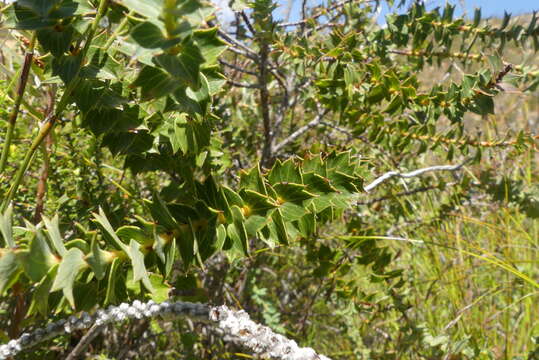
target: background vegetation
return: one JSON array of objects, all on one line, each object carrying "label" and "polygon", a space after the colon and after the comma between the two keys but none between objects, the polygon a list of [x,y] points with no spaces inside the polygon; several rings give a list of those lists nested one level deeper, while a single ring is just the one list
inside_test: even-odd
[{"label": "background vegetation", "polygon": [[[274,20],[276,4],[270,0],[232,1],[236,19],[230,27],[219,28],[211,5],[198,0],[122,1],[65,0],[45,1],[21,0],[3,7],[0,61],[0,120],[3,133],[0,190],[2,198],[0,265],[0,339],[3,343],[25,331],[81,311],[137,299],[200,301],[246,309],[253,318],[333,359],[539,359],[539,295],[538,78],[539,25],[535,16],[483,20],[478,9],[472,19],[455,18],[453,6],[428,11],[420,2],[403,9],[404,15],[390,15],[383,29],[374,20],[377,1],[331,1],[315,6],[303,0],[300,21]],[[250,358],[242,349],[227,344],[204,324],[185,320],[135,321],[105,329],[87,349],[86,358],[197,359]],[[61,337],[21,354],[20,359],[65,358],[84,334],[75,332],[70,338]],[[440,164],[464,164],[457,171],[431,172],[408,179],[394,177],[367,192],[365,186],[387,171],[405,172]]]}]

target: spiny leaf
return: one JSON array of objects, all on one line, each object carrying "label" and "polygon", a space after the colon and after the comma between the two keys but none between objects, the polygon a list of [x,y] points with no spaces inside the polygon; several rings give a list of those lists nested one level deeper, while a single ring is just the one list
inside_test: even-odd
[{"label": "spiny leaf", "polygon": [[12,248],[16,246],[16,245],[13,239],[12,226],[12,211],[13,209],[11,203],[4,213],[0,215],[0,231],[5,242],[8,247]]},{"label": "spiny leaf", "polygon": [[133,268],[133,281],[137,281],[141,280],[145,287],[151,292],[153,292],[153,287],[149,279],[149,276],[144,263],[144,256],[140,250],[140,244],[131,238],[128,256],[129,254]]},{"label": "spiny leaf", "polygon": [[241,210],[238,206],[234,205],[231,208],[232,216],[234,220],[233,224],[234,226],[227,229],[229,231],[229,235],[233,241],[233,245],[237,250],[241,252],[246,256],[249,254],[249,245],[248,241],[247,232],[244,223],[245,219]]},{"label": "spiny leaf", "polygon": [[303,182],[300,171],[295,165],[292,159],[289,159],[284,162],[277,160],[271,170],[267,176],[268,181],[272,184],[280,182],[288,182],[293,183],[302,184]]},{"label": "spiny leaf", "polygon": [[145,48],[154,49],[160,48],[164,50],[171,47],[176,45],[181,42],[181,38],[175,38],[171,39],[166,37],[158,26],[151,22],[143,22],[135,27],[131,32],[132,38],[141,46]]},{"label": "spiny leaf", "polygon": [[63,240],[60,233],[59,226],[59,219],[57,214],[50,220],[44,216],[42,218],[48,232],[48,234],[57,253],[62,257],[66,254],[67,251],[64,245]]},{"label": "spiny leaf", "polygon": [[51,251],[41,231],[37,228],[35,235],[31,241],[29,251],[23,254],[21,253],[23,266],[25,270],[25,274],[33,281],[38,282],[47,274],[51,267],[55,265],[58,261],[54,254]]},{"label": "spiny leaf", "polygon": [[19,263],[17,256],[12,250],[0,249],[0,296],[3,296],[5,291],[10,288],[13,283],[17,280],[18,276],[22,270]]},{"label": "spiny leaf", "polygon": [[96,220],[103,228],[106,232],[106,233],[112,241],[115,246],[119,249],[123,251],[127,254],[130,248],[124,243],[121,240],[117,235],[107,218],[101,207],[99,209],[99,214],[93,213]]},{"label": "spiny leaf", "polygon": [[105,276],[107,267],[110,262],[110,254],[105,251],[100,249],[98,244],[96,238],[92,239],[91,249],[91,253],[87,256],[86,260],[92,269],[95,275],[98,280],[102,280]]},{"label": "spiny leaf", "polygon": [[53,266],[44,278],[40,281],[36,287],[33,297],[31,307],[29,310],[30,314],[35,309],[38,313],[45,317],[50,316],[49,307],[49,301],[51,289],[58,270],[58,266]]},{"label": "spiny leaf", "polygon": [[116,303],[117,298],[116,289],[116,285],[119,280],[120,276],[119,272],[121,260],[118,258],[114,258],[109,269],[109,272],[107,280],[107,287],[106,294],[104,302],[106,304]]},{"label": "spiny leaf", "polygon": [[68,250],[60,263],[57,274],[54,280],[51,290],[53,292],[61,289],[65,297],[73,308],[75,308],[75,301],[73,295],[73,288],[75,280],[81,270],[88,266],[84,260],[84,254],[77,248],[73,248]]}]

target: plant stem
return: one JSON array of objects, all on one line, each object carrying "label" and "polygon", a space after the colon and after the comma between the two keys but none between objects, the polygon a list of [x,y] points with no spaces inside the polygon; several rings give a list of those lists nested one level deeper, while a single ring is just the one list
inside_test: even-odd
[{"label": "plant stem", "polygon": [[131,10],[124,18],[120,23],[113,33],[108,39],[103,47],[105,52],[107,52],[114,41],[120,34],[124,29],[128,23],[130,19],[135,13],[135,11]]},{"label": "plant stem", "polygon": [[261,162],[264,167],[270,164],[272,155],[272,133],[269,100],[269,92],[267,86],[267,64],[269,49],[267,44],[264,39],[261,44],[260,51],[259,73],[258,82],[260,89],[260,104],[263,121],[264,142],[263,146]]},{"label": "plant stem", "polygon": [[98,336],[105,327],[105,325],[100,325],[94,324],[82,338],[79,342],[71,352],[66,358],[66,360],[73,360],[78,359],[93,340],[97,336]]},{"label": "plant stem", "polygon": [[[46,116],[37,136],[33,141],[30,148],[27,152],[20,167],[17,172],[10,188],[7,193],[1,206],[0,211],[5,211],[16,193],[24,175],[29,166],[36,151],[43,141],[54,127],[56,121],[61,115],[69,103],[73,91],[80,82],[79,74],[81,68],[79,68],[72,81],[67,86],[57,106],[56,111],[53,116],[48,117]],[[86,42],[81,52],[83,63],[97,29],[100,21],[107,9],[108,0],[100,0],[97,12],[87,36]]]},{"label": "plant stem", "polygon": [[13,295],[15,298],[15,309],[12,315],[11,322],[10,326],[8,330],[8,334],[10,338],[17,338],[20,334],[20,329],[21,323],[26,315],[27,311],[26,292],[22,285],[18,281],[13,287]]},{"label": "plant stem", "polygon": [[[50,132],[46,137],[44,146],[42,146],[43,154],[43,163],[40,171],[40,175],[37,187],[36,202],[36,207],[34,217],[34,223],[36,224],[40,222],[44,208],[44,201],[47,190],[47,184],[50,166],[50,154],[53,140]],[[54,103],[56,91],[56,86],[53,84],[48,92],[48,102],[45,115],[48,117],[52,115],[54,110]]]},{"label": "plant stem", "polygon": [[18,170],[13,181],[11,186],[6,195],[4,201],[0,210],[3,212],[6,209],[13,198],[14,194],[16,193],[24,175],[29,166],[34,155],[37,149],[53,127],[57,119],[56,114],[49,119],[46,119],[44,123],[41,127],[39,132],[37,136],[33,141],[30,148],[25,155],[21,165]]},{"label": "plant stem", "polygon": [[25,58],[21,73],[18,87],[13,108],[9,116],[8,125],[4,145],[0,159],[0,174],[4,172],[9,154],[14,130],[20,107],[24,94],[33,58],[35,44],[36,42],[36,33],[34,32],[32,36],[28,47],[26,51]]}]

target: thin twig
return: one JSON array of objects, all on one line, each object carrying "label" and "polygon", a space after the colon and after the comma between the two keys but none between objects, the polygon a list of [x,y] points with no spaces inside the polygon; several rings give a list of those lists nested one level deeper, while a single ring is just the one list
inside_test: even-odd
[{"label": "thin twig", "polygon": [[325,115],[329,114],[329,110],[325,110],[325,111],[317,115],[317,117],[305,125],[295,131],[289,136],[281,142],[274,147],[272,151],[277,152],[289,144],[294,141],[300,136],[302,135],[310,129],[320,124]]},{"label": "thin twig", "polygon": [[25,90],[28,79],[31,66],[33,60],[34,50],[37,34],[34,32],[27,48],[23,65],[19,80],[19,83],[15,98],[15,103],[9,116],[8,125],[5,139],[0,160],[0,175],[4,171],[10,151],[10,147],[16,122],[20,111],[20,106],[23,100]]},{"label": "thin twig", "polygon": [[[356,1],[358,0],[346,0],[338,3],[334,5],[327,9],[325,9],[314,15],[308,18],[305,18],[305,17],[301,20],[294,22],[282,23],[277,25],[278,28],[297,26],[303,25],[307,22],[311,20],[314,20],[320,17],[328,14],[328,12],[344,6],[349,3],[351,3]],[[373,2],[376,0],[363,0],[365,1],[361,1],[361,3]]]},{"label": "thin twig", "polygon": [[[5,195],[0,210],[4,211],[9,205],[21,184],[23,177],[31,162],[36,151],[48,134],[54,127],[57,120],[61,118],[61,115],[69,103],[73,92],[80,82],[80,76],[81,66],[75,72],[73,80],[68,83],[60,100],[56,106],[55,115],[45,118],[39,131],[25,155],[15,175],[8,192]],[[87,31],[86,41],[80,53],[82,59],[85,59],[93,39],[99,27],[99,22],[105,14],[108,7],[108,0],[99,0],[98,10],[90,26]]]},{"label": "thin twig", "polygon": [[[43,163],[41,167],[39,179],[37,186],[36,201],[36,207],[34,215],[34,223],[38,224],[41,220],[44,207],[44,199],[47,192],[47,182],[49,174],[50,162],[50,154],[53,140],[52,139],[52,134],[49,132],[45,138],[43,149]],[[56,92],[56,88],[55,84],[52,84],[48,92],[48,101],[44,116],[47,118],[52,115],[54,108],[54,103]]]},{"label": "thin twig", "polygon": [[260,108],[263,121],[264,143],[262,151],[261,164],[266,165],[270,162],[272,155],[272,130],[270,114],[270,107],[269,92],[267,86],[268,60],[269,52],[269,47],[263,38],[260,45],[259,62],[259,70],[258,83],[260,90]]},{"label": "thin twig", "polygon": [[409,178],[416,177],[423,174],[428,172],[439,171],[458,171],[469,161],[467,160],[462,163],[457,165],[439,165],[418,169],[407,173],[403,173],[395,171],[391,171],[384,174],[377,178],[372,182],[368,185],[364,187],[365,192],[369,192],[378,186],[391,178],[395,177],[404,178]]},{"label": "thin twig", "polygon": [[240,13],[241,17],[246,25],[248,29],[253,35],[254,36],[256,36],[256,32],[253,27],[248,17],[244,11],[241,11]]},{"label": "thin twig", "polygon": [[[231,45],[235,45],[228,48],[231,49],[230,50],[244,56],[256,61],[258,60],[258,54],[252,50],[247,46],[238,40],[233,38],[232,36],[220,29],[219,28],[218,33],[220,37]],[[234,48],[234,46],[237,47],[238,48]]]},{"label": "thin twig", "polygon": [[290,88],[285,95],[289,98],[286,105],[283,100],[283,111],[280,112],[276,118],[274,126],[274,139],[280,135],[282,122],[284,121],[285,117],[285,109],[294,109],[300,98],[301,90],[311,83],[312,79],[306,79],[302,82],[301,82],[296,86],[293,89],[296,95],[292,100],[289,94],[291,92]]},{"label": "thin twig", "polygon": [[229,44],[229,45],[227,48],[227,50],[232,52],[236,54],[247,58],[256,62],[257,60],[258,62],[258,58],[254,56],[247,52],[237,48]]},{"label": "thin twig", "polygon": [[79,358],[83,352],[93,340],[105,327],[105,325],[100,325],[94,324],[88,331],[81,339],[75,347],[66,358],[66,360],[75,360]]},{"label": "thin twig", "polygon": [[225,66],[240,72],[250,75],[257,76],[257,73],[253,71],[248,70],[239,66],[225,61],[221,59],[219,59],[219,63]]},{"label": "thin twig", "polygon": [[303,33],[305,26],[305,24],[307,21],[307,0],[302,0],[302,4],[301,8],[302,18],[303,21],[300,25],[300,31]]},{"label": "thin twig", "polygon": [[248,88],[252,88],[259,89],[261,88],[259,84],[251,84],[239,82],[237,82],[233,80],[228,79],[227,82],[229,84],[236,87]]}]

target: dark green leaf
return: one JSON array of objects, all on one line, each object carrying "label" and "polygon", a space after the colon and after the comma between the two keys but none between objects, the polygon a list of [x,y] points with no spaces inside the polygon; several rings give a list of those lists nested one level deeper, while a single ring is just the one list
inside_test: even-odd
[{"label": "dark green leaf", "polygon": [[181,81],[175,78],[163,70],[161,69],[145,65],[132,85],[133,86],[142,88],[141,89],[142,100],[145,101],[161,97],[173,92],[181,86]]},{"label": "dark green leaf", "polygon": [[64,28],[56,27],[44,29],[37,31],[37,37],[39,42],[43,47],[46,51],[50,51],[53,56],[57,57],[61,56],[69,50],[72,40],[74,30],[72,26],[68,26]]},{"label": "dark green leaf", "polygon": [[158,48],[163,49],[167,49],[180,43],[181,39],[177,38],[172,39],[166,38],[161,29],[153,23],[149,22],[143,22],[134,28],[131,33],[132,38],[141,46],[145,48],[154,49]]},{"label": "dark green leaf", "polygon": [[98,280],[102,280],[105,276],[107,267],[110,262],[110,253],[106,251],[100,249],[96,239],[94,238],[91,245],[91,253],[87,256],[86,260],[92,269],[95,275]]}]

